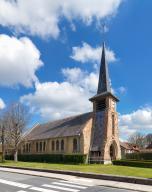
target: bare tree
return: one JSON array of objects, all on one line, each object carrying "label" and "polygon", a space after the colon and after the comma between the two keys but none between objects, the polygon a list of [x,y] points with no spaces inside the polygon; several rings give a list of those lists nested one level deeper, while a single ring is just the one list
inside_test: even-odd
[{"label": "bare tree", "polygon": [[14,151],[14,161],[18,161],[18,149],[20,141],[21,141],[22,135],[25,129],[29,119],[29,114],[27,108],[22,104],[18,102],[10,105],[7,112],[8,116],[7,123],[9,131],[11,143],[13,147]]},{"label": "bare tree", "polygon": [[7,123],[7,116],[6,112],[3,111],[0,115],[0,140],[2,148],[2,162],[6,161],[5,160],[5,151],[9,135],[9,133]]},{"label": "bare tree", "polygon": [[146,144],[147,146],[151,144],[152,144],[152,134],[150,133],[148,134],[147,134],[145,138],[146,140]]},{"label": "bare tree", "polygon": [[2,162],[6,161],[5,160],[5,129],[3,120],[1,117],[0,122],[0,140],[2,148]]},{"label": "bare tree", "polygon": [[141,134],[143,133],[137,132],[135,133],[128,138],[128,142],[130,142],[130,143],[138,145],[140,148],[144,148],[145,146],[145,135]]}]

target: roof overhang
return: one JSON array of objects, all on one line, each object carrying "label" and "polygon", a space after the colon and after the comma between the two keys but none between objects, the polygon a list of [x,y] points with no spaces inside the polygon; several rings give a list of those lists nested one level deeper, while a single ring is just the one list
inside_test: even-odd
[{"label": "roof overhang", "polygon": [[103,93],[95,95],[95,96],[89,99],[89,101],[93,102],[93,101],[97,100],[95,101],[100,100],[108,96],[112,97],[116,102],[119,102],[119,99],[110,92],[103,92]]}]

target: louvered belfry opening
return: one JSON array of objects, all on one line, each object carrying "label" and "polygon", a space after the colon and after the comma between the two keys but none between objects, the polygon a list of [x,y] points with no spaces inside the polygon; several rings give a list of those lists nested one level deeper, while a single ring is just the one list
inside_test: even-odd
[{"label": "louvered belfry opening", "polygon": [[106,109],[106,99],[102,99],[102,100],[96,102],[96,111],[102,111]]}]

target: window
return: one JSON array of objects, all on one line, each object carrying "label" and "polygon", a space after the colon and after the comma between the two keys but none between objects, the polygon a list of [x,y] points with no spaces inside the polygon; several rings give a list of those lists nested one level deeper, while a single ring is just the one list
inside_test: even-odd
[{"label": "window", "polygon": [[43,151],[47,150],[46,149],[46,142],[43,142]]},{"label": "window", "polygon": [[40,142],[40,152],[42,152],[42,142]]},{"label": "window", "polygon": [[29,143],[29,152],[31,152],[31,143]]},{"label": "window", "polygon": [[52,141],[52,151],[56,150],[55,149],[55,143],[56,142]]},{"label": "window", "polygon": [[26,154],[28,151],[28,143],[26,143]]},{"label": "window", "polygon": [[59,151],[59,141],[57,139],[56,144],[56,151]]},{"label": "window", "polygon": [[61,151],[64,151],[64,140],[61,140]]},{"label": "window", "polygon": [[77,152],[78,150],[78,143],[76,138],[74,138],[73,141],[73,152]]},{"label": "window", "polygon": [[114,136],[115,132],[115,117],[113,113],[112,118],[112,133]]},{"label": "window", "polygon": [[25,153],[26,149],[25,144],[23,146],[23,153]]},{"label": "window", "polygon": [[36,152],[40,151],[39,150],[39,144],[40,143],[36,142]]}]

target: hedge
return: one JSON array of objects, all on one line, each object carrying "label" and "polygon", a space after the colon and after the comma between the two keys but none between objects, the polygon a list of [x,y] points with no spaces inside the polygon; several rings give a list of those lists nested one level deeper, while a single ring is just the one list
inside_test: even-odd
[{"label": "hedge", "polygon": [[147,152],[142,153],[144,152],[140,152],[138,153],[134,153],[126,154],[126,159],[130,159],[143,160],[152,160],[152,152],[149,152],[145,153]]},{"label": "hedge", "polygon": [[[84,163],[86,162],[86,155],[77,154],[71,155],[55,154],[25,154],[23,155],[18,155],[18,159],[19,161],[30,162],[38,162],[55,163],[71,163],[75,164]],[[13,155],[6,155],[5,158],[7,160],[14,160],[14,159]]]},{"label": "hedge", "polygon": [[138,161],[132,160],[134,161],[130,160],[113,160],[113,165],[117,165],[128,166],[135,167],[148,168],[152,168],[152,162],[148,161]]}]

